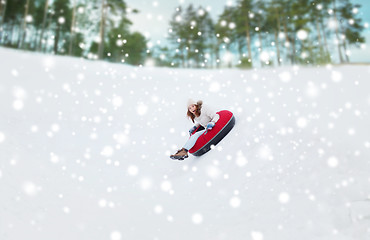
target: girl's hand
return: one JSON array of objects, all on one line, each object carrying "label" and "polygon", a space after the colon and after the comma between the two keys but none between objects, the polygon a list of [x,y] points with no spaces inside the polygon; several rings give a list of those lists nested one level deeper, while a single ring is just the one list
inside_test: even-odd
[{"label": "girl's hand", "polygon": [[198,127],[194,126],[189,130],[189,134],[192,135],[193,133],[197,128]]},{"label": "girl's hand", "polygon": [[215,123],[213,122],[209,122],[207,125],[207,130],[211,130],[215,125]]}]

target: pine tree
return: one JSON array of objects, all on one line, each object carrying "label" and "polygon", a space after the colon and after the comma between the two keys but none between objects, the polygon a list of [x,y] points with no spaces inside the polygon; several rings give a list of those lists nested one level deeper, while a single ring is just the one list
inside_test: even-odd
[{"label": "pine tree", "polygon": [[314,55],[316,56],[314,58],[316,63],[327,63],[331,62],[331,59],[330,54],[328,48],[327,40],[325,30],[323,27],[326,16],[327,11],[328,1],[322,0],[321,1],[311,0],[310,5],[311,5],[309,15],[311,24],[315,30],[316,36],[317,34],[317,39],[318,53]]},{"label": "pine tree", "polygon": [[[59,53],[59,43],[61,36],[69,30],[71,25],[71,10],[69,7],[69,0],[55,0],[53,3],[53,8],[54,12],[53,19],[55,25],[56,25],[55,29],[54,44],[54,53],[57,54]],[[63,49],[63,52],[65,52],[65,49]]]},{"label": "pine tree", "polygon": [[[259,44],[258,51],[260,54],[264,52],[263,49],[264,47],[262,34],[269,31],[270,30],[270,26],[266,24],[266,16],[267,12],[266,6],[264,2],[260,0],[255,3],[253,10],[254,14],[253,15],[253,20],[251,23],[252,27],[257,33]],[[264,61],[260,56],[261,66],[264,66],[265,64],[269,64],[269,61]]]},{"label": "pine tree", "polygon": [[37,28],[41,28],[41,31],[36,48],[39,51],[41,51],[43,42],[44,35],[46,27],[48,10],[49,10],[49,1],[51,0],[40,0],[38,6],[36,6],[36,9],[34,18],[34,22]]},{"label": "pine tree", "polygon": [[103,59],[104,57],[104,52],[105,40],[107,29],[106,31],[107,26],[109,28],[114,27],[114,20],[113,22],[111,18],[117,16],[118,16],[122,19],[126,19],[126,4],[124,0],[101,0],[101,11],[100,22],[99,39],[100,39],[99,43],[98,54],[99,59]]},{"label": "pine tree", "polygon": [[[226,54],[230,54],[232,50],[232,46],[236,44],[238,45],[237,49],[239,56],[240,62],[243,61],[243,55],[242,50],[244,46],[244,36],[242,27],[238,28],[238,26],[243,26],[238,23],[238,8],[229,6],[231,7],[225,7],[222,13],[219,17],[219,19],[216,25],[217,47],[218,62],[221,61],[220,57],[220,53],[221,47],[226,50]],[[226,58],[227,67],[231,67],[232,65],[231,59]],[[237,40],[242,39],[241,43]],[[241,36],[243,38],[238,38]],[[219,68],[219,63],[218,66]]]},{"label": "pine tree", "polygon": [[4,22],[5,14],[6,12],[7,0],[0,0],[0,43],[2,42],[2,38],[4,30],[4,24],[3,26]]},{"label": "pine tree", "polygon": [[[7,29],[6,32],[3,37],[3,44],[10,46],[18,46],[19,38],[19,36],[16,45],[14,42],[16,28],[20,28],[21,19],[22,21],[24,13],[24,9],[23,7],[25,6],[26,2],[25,0],[14,0],[12,1],[7,1],[4,11],[4,18],[3,16],[4,21],[7,25]],[[4,31],[5,33],[5,28]]]},{"label": "pine tree", "polygon": [[127,38],[127,43],[125,44],[124,51],[125,55],[127,55],[126,60],[127,63],[133,65],[139,65],[144,63],[146,55],[146,49],[147,41],[144,36],[141,33],[137,32],[133,32],[135,33],[130,33],[128,37]]},{"label": "pine tree", "polygon": [[349,56],[347,43],[349,45],[354,45],[359,46],[359,44],[365,42],[365,38],[361,34],[365,27],[361,23],[361,19],[356,16],[359,7],[361,6],[358,4],[355,5],[347,0],[342,0],[342,5],[338,8],[339,26],[340,31],[343,36],[342,45],[347,62],[349,62]]},{"label": "pine tree", "polygon": [[278,65],[280,66],[282,61],[281,54],[279,36],[281,32],[281,18],[282,6],[277,0],[273,0],[270,4],[266,11],[267,11],[266,22],[266,26],[269,26],[270,28],[269,30],[273,32],[275,41],[276,54],[277,60]]},{"label": "pine tree", "polygon": [[27,0],[24,9],[25,7],[24,14],[22,28],[22,32],[20,38],[20,40],[18,44],[18,48],[22,48],[23,47],[26,36],[26,32],[27,24],[28,19],[27,19],[29,11],[30,5],[30,0]]},{"label": "pine tree", "polygon": [[75,32],[76,18],[77,1],[78,0],[73,0],[73,5],[72,16],[70,32],[70,37],[68,54],[71,55],[72,55],[74,39]]},{"label": "pine tree", "polygon": [[250,20],[251,14],[251,8],[252,10],[254,4],[254,0],[240,0],[238,3],[238,17],[243,24],[241,25],[246,38],[247,47],[248,53],[248,62],[250,62],[252,66],[253,65],[252,56],[252,51],[251,44],[252,40],[251,29],[251,18]]},{"label": "pine tree", "polygon": [[208,12],[204,8],[200,7],[194,11],[190,23],[190,29],[192,42],[192,46],[191,50],[193,54],[192,53],[192,58],[194,61],[196,67],[204,67],[206,62],[205,56],[207,51],[206,49],[213,36],[213,23],[211,18]]},{"label": "pine tree", "polygon": [[[175,49],[174,61],[178,61],[182,67],[187,67],[189,60],[188,56],[189,46],[189,40],[190,42],[188,31],[188,22],[185,18],[186,15],[181,7],[177,7],[175,12],[172,16],[170,23],[170,27],[168,37],[168,39]],[[187,12],[189,12],[191,9],[188,8]]]}]

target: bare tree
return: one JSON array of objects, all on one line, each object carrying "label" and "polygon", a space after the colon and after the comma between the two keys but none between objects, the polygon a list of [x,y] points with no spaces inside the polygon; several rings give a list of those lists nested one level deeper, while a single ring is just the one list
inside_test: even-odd
[{"label": "bare tree", "polygon": [[72,55],[73,45],[74,35],[75,29],[76,13],[77,0],[74,0],[73,3],[73,7],[72,20],[70,32],[70,36],[69,51],[69,55]]},{"label": "bare tree", "polygon": [[101,59],[103,58],[104,50],[104,45],[105,27],[105,11],[106,13],[105,4],[105,0],[100,0],[102,1],[101,8],[101,14],[100,31],[100,39],[98,51],[98,55],[99,59]]},{"label": "bare tree", "polygon": [[47,20],[47,16],[48,10],[49,0],[47,0],[45,1],[44,12],[42,26],[40,37],[38,45],[38,50],[40,51],[42,48],[42,42],[45,30]]},{"label": "bare tree", "polygon": [[1,17],[0,22],[0,42],[2,42],[2,36],[4,31],[3,26],[6,10],[6,8],[7,0],[1,0],[0,5],[0,13]]},{"label": "bare tree", "polygon": [[19,44],[18,48],[22,48],[23,47],[26,36],[27,20],[29,8],[29,0],[27,0],[27,2],[25,6],[25,10],[24,15],[22,29],[21,40]]},{"label": "bare tree", "polygon": [[343,63],[344,61],[341,49],[341,42],[339,30],[339,24],[340,24],[337,17],[336,0],[333,0],[334,19],[335,21],[335,32],[338,43],[337,42],[338,51],[339,55],[340,63]]}]

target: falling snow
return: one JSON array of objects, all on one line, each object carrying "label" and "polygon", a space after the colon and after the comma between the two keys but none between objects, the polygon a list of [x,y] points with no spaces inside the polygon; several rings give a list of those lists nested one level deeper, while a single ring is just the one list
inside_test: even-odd
[{"label": "falling snow", "polygon": [[289,202],[290,200],[290,195],[288,193],[284,192],[283,192],[279,194],[279,201],[280,203],[285,204]]},{"label": "falling snow", "polygon": [[121,240],[121,233],[118,231],[113,231],[110,235],[110,239],[113,240]]},{"label": "falling snow", "polygon": [[[370,239],[369,223],[370,119],[369,67],[364,65],[309,67],[287,66],[248,70],[226,69],[187,69],[138,67],[27,53],[0,49],[0,56],[7,58],[0,66],[2,76],[0,84],[0,195],[1,217],[0,238],[15,239],[84,239],[250,239],[255,240],[278,239],[349,239]],[[186,105],[188,98],[202,100],[217,110],[227,109],[235,114],[236,124],[230,133],[209,152],[199,158],[191,155],[183,161],[173,161],[168,157],[182,147],[193,124],[186,116]],[[310,38],[307,32],[297,32],[298,41],[305,41]],[[261,60],[268,61],[274,57],[269,52],[260,52]],[[160,2],[150,2],[153,7],[161,8]],[[234,23],[225,21],[225,26],[233,29]],[[237,56],[230,53],[225,56],[230,61]],[[58,233],[63,225],[63,234]]]},{"label": "falling snow", "polygon": [[3,143],[4,142],[6,138],[4,133],[2,132],[0,132],[0,143]]},{"label": "falling snow", "polygon": [[194,213],[192,216],[192,221],[194,224],[198,224],[197,225],[202,223],[203,222],[203,218],[202,214],[198,213]]}]

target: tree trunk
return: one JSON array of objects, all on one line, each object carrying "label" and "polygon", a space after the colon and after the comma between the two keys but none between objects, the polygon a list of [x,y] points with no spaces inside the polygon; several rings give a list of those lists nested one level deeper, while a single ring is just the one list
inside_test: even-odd
[{"label": "tree trunk", "polygon": [[292,44],[292,55],[291,57],[293,66],[296,62],[296,47],[295,43],[296,45],[295,37],[293,37],[291,42]]},{"label": "tree trunk", "polygon": [[247,19],[245,23],[246,33],[247,46],[248,50],[248,62],[249,60],[252,64],[252,60],[251,45],[250,31],[249,26],[249,16],[247,16]]},{"label": "tree trunk", "polygon": [[343,48],[345,52],[345,54],[346,62],[350,62],[349,55],[347,53],[347,45],[345,40],[343,40]]},{"label": "tree trunk", "polygon": [[103,59],[104,51],[104,44],[105,26],[105,0],[100,0],[102,1],[101,10],[101,15],[100,32],[100,40],[98,50],[98,55],[99,59]]},{"label": "tree trunk", "polygon": [[16,34],[17,38],[15,41],[16,43],[17,48],[19,48],[21,44],[22,38],[23,28],[22,26],[18,26],[17,28],[18,34]]},{"label": "tree trunk", "polygon": [[[3,8],[3,4],[1,0],[0,1],[0,25],[2,23],[2,19],[3,15],[2,14]],[[5,3],[4,4],[5,6]]]},{"label": "tree trunk", "polygon": [[331,62],[331,57],[327,41],[325,30],[325,28],[323,24],[323,22],[321,19],[320,24],[321,28],[323,31],[323,36],[324,44],[326,55],[328,58],[329,62]]},{"label": "tree trunk", "polygon": [[72,55],[73,48],[74,36],[75,25],[76,5],[76,0],[74,0],[72,19],[70,34],[69,52],[69,55]]},{"label": "tree trunk", "polygon": [[[226,45],[226,50],[229,55],[230,52],[230,45],[228,42]],[[228,68],[232,68],[232,63],[230,59],[228,62]]]},{"label": "tree trunk", "polygon": [[[46,19],[46,23],[47,25],[46,29],[51,29],[52,21],[52,16],[53,15],[49,14]],[[48,30],[46,38],[46,44],[44,44],[42,50],[43,52],[47,52],[48,50],[48,42],[47,38],[48,39],[50,34]]]},{"label": "tree trunk", "polygon": [[44,34],[46,24],[47,20],[48,4],[49,0],[46,0],[44,10],[43,20],[41,32],[39,41],[37,49],[40,51],[42,48],[42,42]]},{"label": "tree trunk", "polygon": [[187,50],[183,50],[181,55],[182,57],[182,64],[183,68],[186,68],[186,60],[185,51]]},{"label": "tree trunk", "polygon": [[4,30],[3,27],[4,29],[4,19],[6,11],[7,0],[5,0],[5,2],[3,6],[1,3],[0,7],[1,5],[2,7],[0,11],[1,16],[0,25],[0,43],[2,43],[3,34]]},{"label": "tree trunk", "polygon": [[280,46],[279,40],[279,36],[278,36],[281,31],[280,16],[278,8],[276,8],[276,13],[277,27],[277,31],[275,31],[275,43],[277,54],[278,65],[280,66],[281,64],[280,49],[279,44]]},{"label": "tree trunk", "polygon": [[26,36],[27,20],[28,13],[29,7],[29,0],[27,0],[27,3],[26,3],[24,16],[22,29],[21,40],[19,45],[18,48],[22,48],[23,47]]},{"label": "tree trunk", "polygon": [[243,53],[242,48],[243,50],[243,44],[242,39],[239,39],[237,42],[238,48],[237,46],[238,50],[239,57],[240,61],[243,57]]},{"label": "tree trunk", "polygon": [[325,55],[324,51],[324,47],[322,41],[321,31],[319,23],[316,18],[315,21],[316,29],[318,36],[318,41],[320,52],[321,57],[324,57]]},{"label": "tree trunk", "polygon": [[61,24],[57,23],[56,36],[55,34],[54,45],[54,54],[57,55],[58,53],[58,45],[60,34],[60,25]]},{"label": "tree trunk", "polygon": [[333,0],[334,19],[336,24],[335,28],[335,32],[338,43],[338,51],[339,55],[340,63],[343,63],[344,61],[341,50],[341,43],[339,33],[339,29],[338,27],[340,23],[339,22],[337,18],[336,9],[336,0]]},{"label": "tree trunk", "polygon": [[290,46],[291,44],[289,39],[287,27],[286,22],[285,20],[283,23],[285,38],[285,43],[284,45],[287,49],[288,58],[290,58],[292,63],[293,63],[293,61],[291,57],[289,56],[290,54],[289,55],[290,51]]},{"label": "tree trunk", "polygon": [[[351,61],[349,59],[349,57],[347,53],[347,46],[346,41],[344,38],[342,44],[343,47],[345,59],[346,63],[347,62]],[[343,34],[343,31],[344,33],[343,28],[340,22],[338,22],[340,30]]]},{"label": "tree trunk", "polygon": [[[259,52],[262,53],[263,52],[262,41],[262,37],[259,29],[258,33],[259,43],[260,43]],[[265,61],[264,63],[260,58],[261,66],[262,68],[265,64]]]},{"label": "tree trunk", "polygon": [[38,44],[39,34],[40,34],[39,30],[36,29],[35,32],[33,42],[34,50],[37,51],[38,51]]},{"label": "tree trunk", "polygon": [[277,59],[279,67],[281,65],[280,56],[279,40],[278,37],[278,31],[275,31],[275,43],[277,54]]},{"label": "tree trunk", "polygon": [[8,44],[12,45],[14,32],[15,30],[14,31],[15,25],[14,20],[12,20],[9,27],[10,29],[10,30],[6,32],[8,32],[6,36],[7,39],[8,40],[3,43]]},{"label": "tree trunk", "polygon": [[219,49],[216,49],[216,68],[220,68],[220,53]]},{"label": "tree trunk", "polygon": [[220,62],[220,51],[221,41],[220,43],[219,39],[217,39],[216,50],[215,48],[216,58],[216,68],[220,68],[221,63]]}]

